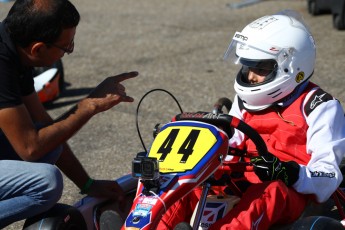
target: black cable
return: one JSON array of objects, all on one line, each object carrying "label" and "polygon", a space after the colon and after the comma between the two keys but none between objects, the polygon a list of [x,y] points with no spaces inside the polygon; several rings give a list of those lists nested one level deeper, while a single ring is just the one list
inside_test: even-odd
[{"label": "black cable", "polygon": [[154,89],[153,89],[144,94],[140,101],[139,101],[136,112],[136,126],[138,134],[139,137],[145,152],[147,153],[147,150],[143,141],[140,131],[138,121],[139,108],[141,104],[141,103],[146,96],[153,92],[158,91],[162,91],[170,95],[174,100],[178,106],[180,110],[181,113],[183,113],[183,111],[178,101],[173,94],[166,90],[158,88]]}]

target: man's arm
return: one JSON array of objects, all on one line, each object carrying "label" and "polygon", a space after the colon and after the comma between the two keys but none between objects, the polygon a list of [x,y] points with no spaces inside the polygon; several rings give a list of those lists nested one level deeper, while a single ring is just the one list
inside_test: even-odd
[{"label": "man's arm", "polygon": [[[39,115],[32,115],[23,103],[22,105],[3,109],[0,110],[0,127],[17,153],[23,160],[32,161],[38,160],[46,154],[61,144],[65,142],[91,118],[93,114],[93,110],[87,111],[89,110],[78,111],[63,121],[49,125],[38,130],[37,131],[34,122],[42,122],[46,125],[45,121],[49,121],[48,117],[43,120],[31,120],[35,117],[36,119]],[[34,97],[31,95],[24,100],[26,101]],[[43,113],[39,116],[44,117]]]},{"label": "man's arm", "polygon": [[[89,175],[87,173],[79,161],[75,156],[67,144],[65,144],[62,152],[59,159],[56,164],[65,175],[82,191],[90,179]],[[108,197],[112,199],[117,199],[121,201],[124,196],[122,188],[113,180],[93,180],[85,193],[91,196],[95,196]]]},{"label": "man's arm", "polygon": [[[34,161],[41,158],[48,152],[65,142],[75,134],[90,118],[96,114],[107,110],[121,102],[132,102],[133,98],[127,96],[125,90],[124,86],[119,83],[123,80],[137,76],[137,72],[131,72],[108,78],[101,83],[88,97],[80,101],[77,106],[60,119],[53,123],[52,120],[39,103],[36,93],[31,94],[23,99],[24,104],[9,108],[0,109],[0,127],[16,151],[22,159],[29,161]],[[49,125],[38,130],[37,131],[33,122],[41,122]]]},{"label": "man's arm", "polygon": [[[55,148],[59,145],[63,144],[63,150],[56,164],[66,176],[70,179],[82,190],[87,183],[87,194],[93,196],[99,196],[122,200],[123,196],[123,192],[120,186],[114,181],[100,180],[91,180],[92,184],[88,184],[90,178],[84,168],[65,142],[90,119],[93,115],[106,110],[123,101],[128,102],[133,101],[133,98],[126,96],[125,87],[118,82],[125,80],[125,79],[137,76],[138,72],[131,72],[108,78],[101,83],[86,99],[84,99],[54,122],[46,111],[35,93],[23,98],[24,104],[12,108],[0,109],[0,127],[3,131],[19,155],[25,160],[35,160],[41,158],[46,153]],[[33,122],[48,124],[47,126],[37,131]]]},{"label": "man's arm", "polygon": [[75,184],[81,189],[85,185],[87,181],[90,177],[89,176],[79,161],[75,156],[69,146],[65,143],[63,146],[63,150],[56,164],[63,173]]},{"label": "man's arm", "polygon": [[[63,146],[63,150],[56,164],[64,174],[76,184],[80,189],[86,183],[89,177],[87,173],[79,161],[75,156],[70,148],[66,142]],[[53,124],[54,120],[51,117],[47,112],[42,104],[39,100],[36,93],[35,93],[23,98],[24,103],[30,115],[32,120],[36,123],[47,124]],[[65,112],[66,118],[71,114],[75,112],[77,106],[75,106],[66,113]]]}]

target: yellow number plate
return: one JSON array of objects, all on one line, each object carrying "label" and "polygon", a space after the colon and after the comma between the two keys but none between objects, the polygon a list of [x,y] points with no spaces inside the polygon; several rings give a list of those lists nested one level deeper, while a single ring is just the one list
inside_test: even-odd
[{"label": "yellow number plate", "polygon": [[208,128],[185,126],[169,126],[158,134],[153,143],[149,153],[149,157],[154,157],[159,159],[159,171],[163,173],[184,172],[193,169],[208,152],[217,141],[216,137]]}]

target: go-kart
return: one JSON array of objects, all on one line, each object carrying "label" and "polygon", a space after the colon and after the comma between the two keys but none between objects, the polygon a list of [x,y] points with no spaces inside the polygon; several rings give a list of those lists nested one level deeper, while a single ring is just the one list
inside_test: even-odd
[{"label": "go-kart", "polygon": [[[230,100],[223,98],[216,103],[215,109],[211,112],[182,112],[173,117],[171,122],[161,125],[156,125],[153,132],[154,138],[149,150],[143,145],[145,151],[138,153],[134,158],[132,164],[132,173],[116,180],[126,193],[125,203],[119,204],[106,199],[94,198],[86,196],[73,206],[58,204],[51,210],[25,221],[24,229],[28,230],[39,229],[81,229],[86,230],[135,229],[139,230],[157,229],[158,222],[169,207],[198,186],[202,186],[202,194],[193,216],[189,222],[183,222],[177,225],[174,229],[207,229],[218,219],[223,217],[241,198],[242,192],[235,179],[246,170],[252,170],[249,162],[240,160],[235,162],[226,159],[233,156],[245,158],[246,152],[235,149],[229,148],[228,141],[233,134],[233,129],[238,129],[250,138],[256,146],[258,153],[262,155],[269,154],[265,143],[257,132],[248,125],[235,117],[222,113],[222,106],[231,107]],[[345,196],[341,188],[338,188],[329,201],[323,204],[310,204],[299,220],[287,226],[275,226],[271,229],[343,229],[341,222],[345,217],[343,207]],[[209,191],[215,186],[221,186],[228,187],[230,192],[215,196],[209,195]],[[220,175],[214,174],[221,165],[224,173]]]},{"label": "go-kart", "polygon": [[51,66],[47,67],[34,67],[34,86],[37,93],[41,102],[45,104],[53,101],[58,98],[61,93],[64,89],[65,84],[64,77],[64,71],[63,66],[61,58]]}]

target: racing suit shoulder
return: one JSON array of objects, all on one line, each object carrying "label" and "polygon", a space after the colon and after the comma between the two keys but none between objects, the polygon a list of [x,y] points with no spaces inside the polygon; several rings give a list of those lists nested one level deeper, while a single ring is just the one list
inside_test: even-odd
[{"label": "racing suit shoulder", "polygon": [[306,117],[308,117],[317,107],[326,102],[332,100],[336,100],[333,96],[326,92],[318,86],[312,83],[311,84],[312,88],[313,87],[307,95],[305,99],[305,102],[303,107],[303,111]]}]

